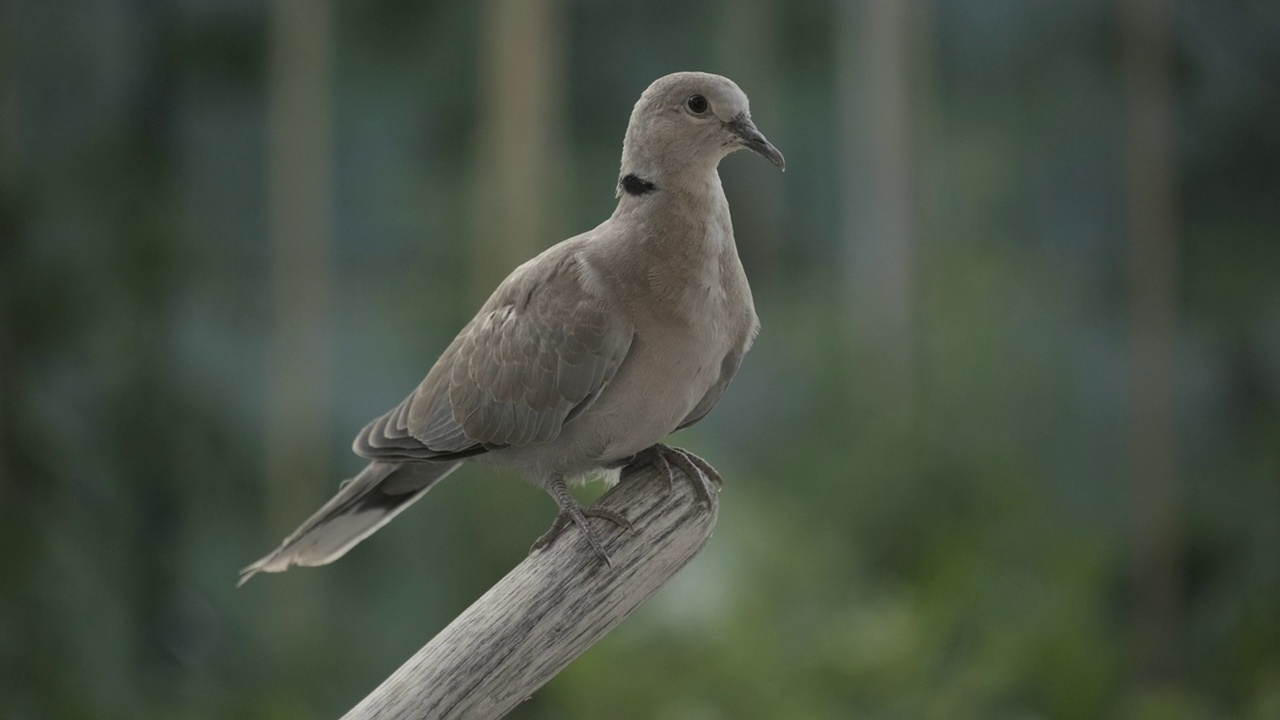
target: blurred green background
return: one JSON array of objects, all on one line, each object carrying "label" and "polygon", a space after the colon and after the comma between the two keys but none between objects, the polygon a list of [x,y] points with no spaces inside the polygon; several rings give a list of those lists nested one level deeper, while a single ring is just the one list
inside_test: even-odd
[{"label": "blurred green background", "polygon": [[756,123],[789,159],[786,175],[744,152],[720,166],[764,330],[727,397],[705,422],[675,438],[715,463],[726,478],[717,536],[676,581],[511,715],[518,718],[1280,718],[1280,4],[1267,0],[821,0],[420,2],[407,0],[6,0],[0,10],[0,718],[337,718],[517,562],[555,515],[551,500],[513,475],[468,466],[334,566],[260,578],[236,591],[236,571],[271,548],[363,464],[347,450],[356,430],[409,392],[498,279],[544,246],[594,226],[611,212],[623,133],[632,104],[651,80],[694,68],[729,75],[751,96]]}]

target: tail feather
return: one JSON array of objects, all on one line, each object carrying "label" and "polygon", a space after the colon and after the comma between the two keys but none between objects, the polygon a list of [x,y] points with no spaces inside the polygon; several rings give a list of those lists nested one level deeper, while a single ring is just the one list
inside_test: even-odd
[{"label": "tail feather", "polygon": [[259,572],[282,572],[293,566],[316,566],[332,562],[391,520],[461,464],[418,462],[399,464],[374,461],[355,477],[341,484],[339,492],[282,542],[279,548],[242,570],[237,586],[241,586]]}]

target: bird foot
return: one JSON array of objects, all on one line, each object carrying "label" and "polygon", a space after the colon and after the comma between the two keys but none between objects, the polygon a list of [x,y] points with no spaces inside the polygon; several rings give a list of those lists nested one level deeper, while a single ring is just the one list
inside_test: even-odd
[{"label": "bird foot", "polygon": [[536,540],[530,548],[531,555],[543,550],[553,542],[573,523],[578,525],[597,556],[612,568],[613,564],[597,533],[587,521],[587,517],[595,517],[607,520],[630,532],[634,530],[632,523],[622,514],[606,508],[593,506],[583,507],[574,499],[565,486],[562,478],[556,478],[549,485],[548,490],[559,505],[560,511],[550,529]]},{"label": "bird foot", "polygon": [[673,487],[677,469],[693,484],[695,492],[703,504],[709,507],[715,495],[723,484],[720,474],[707,462],[695,454],[686,450],[659,443],[652,446],[629,459],[623,467],[623,475],[629,474],[646,465],[654,466],[667,480],[669,487]]}]

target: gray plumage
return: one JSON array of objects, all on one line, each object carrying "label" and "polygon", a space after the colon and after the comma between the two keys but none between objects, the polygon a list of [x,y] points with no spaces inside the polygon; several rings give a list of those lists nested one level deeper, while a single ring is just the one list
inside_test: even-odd
[{"label": "gray plumage", "polygon": [[784,168],[783,156],[758,132],[751,120],[746,95],[729,79],[704,73],[678,73],[658,79],[642,95],[633,110],[624,143],[616,211],[603,225],[553,246],[513,271],[438,359],[419,387],[394,409],[365,426],[354,442],[354,451],[372,462],[273,552],[242,571],[242,583],[260,571],[277,572],[294,565],[320,565],[334,560],[395,516],[465,460],[513,467],[553,496],[561,510],[555,526],[534,547],[550,543],[569,522],[578,522],[596,553],[609,560],[584,516],[596,515],[627,526],[626,518],[578,506],[564,484],[595,469],[649,461],[714,477],[711,467],[689,453],[659,444],[667,434],[701,420],[723,396],[759,328],[749,286],[737,254],[730,215],[716,167],[724,156],[746,146]]}]

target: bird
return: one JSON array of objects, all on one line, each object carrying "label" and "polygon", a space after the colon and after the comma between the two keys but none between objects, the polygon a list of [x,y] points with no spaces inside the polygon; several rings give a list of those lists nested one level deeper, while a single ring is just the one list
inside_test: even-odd
[{"label": "bird", "polygon": [[674,482],[676,469],[691,481],[704,504],[722,483],[713,466],[692,453],[662,443],[667,435],[701,421],[721,399],[758,334],[759,320],[735,242],[729,207],[717,170],[722,158],[747,148],[785,171],[785,158],[753,124],[746,94],[729,78],[703,72],[680,72],[660,77],[644,90],[631,113],[624,139],[615,211],[598,227],[553,245],[511,272],[438,358],[422,382],[400,404],[362,428],[352,447],[369,464],[271,552],[241,571],[240,586],[256,574],[331,563],[396,516],[466,461],[512,468],[551,495],[559,510],[553,525],[530,549],[533,554],[550,545],[572,523],[580,527],[593,552],[608,565],[612,563],[588,517],[599,517],[629,530],[631,523],[622,513],[580,505],[565,485],[603,469],[625,474],[652,465]]}]

